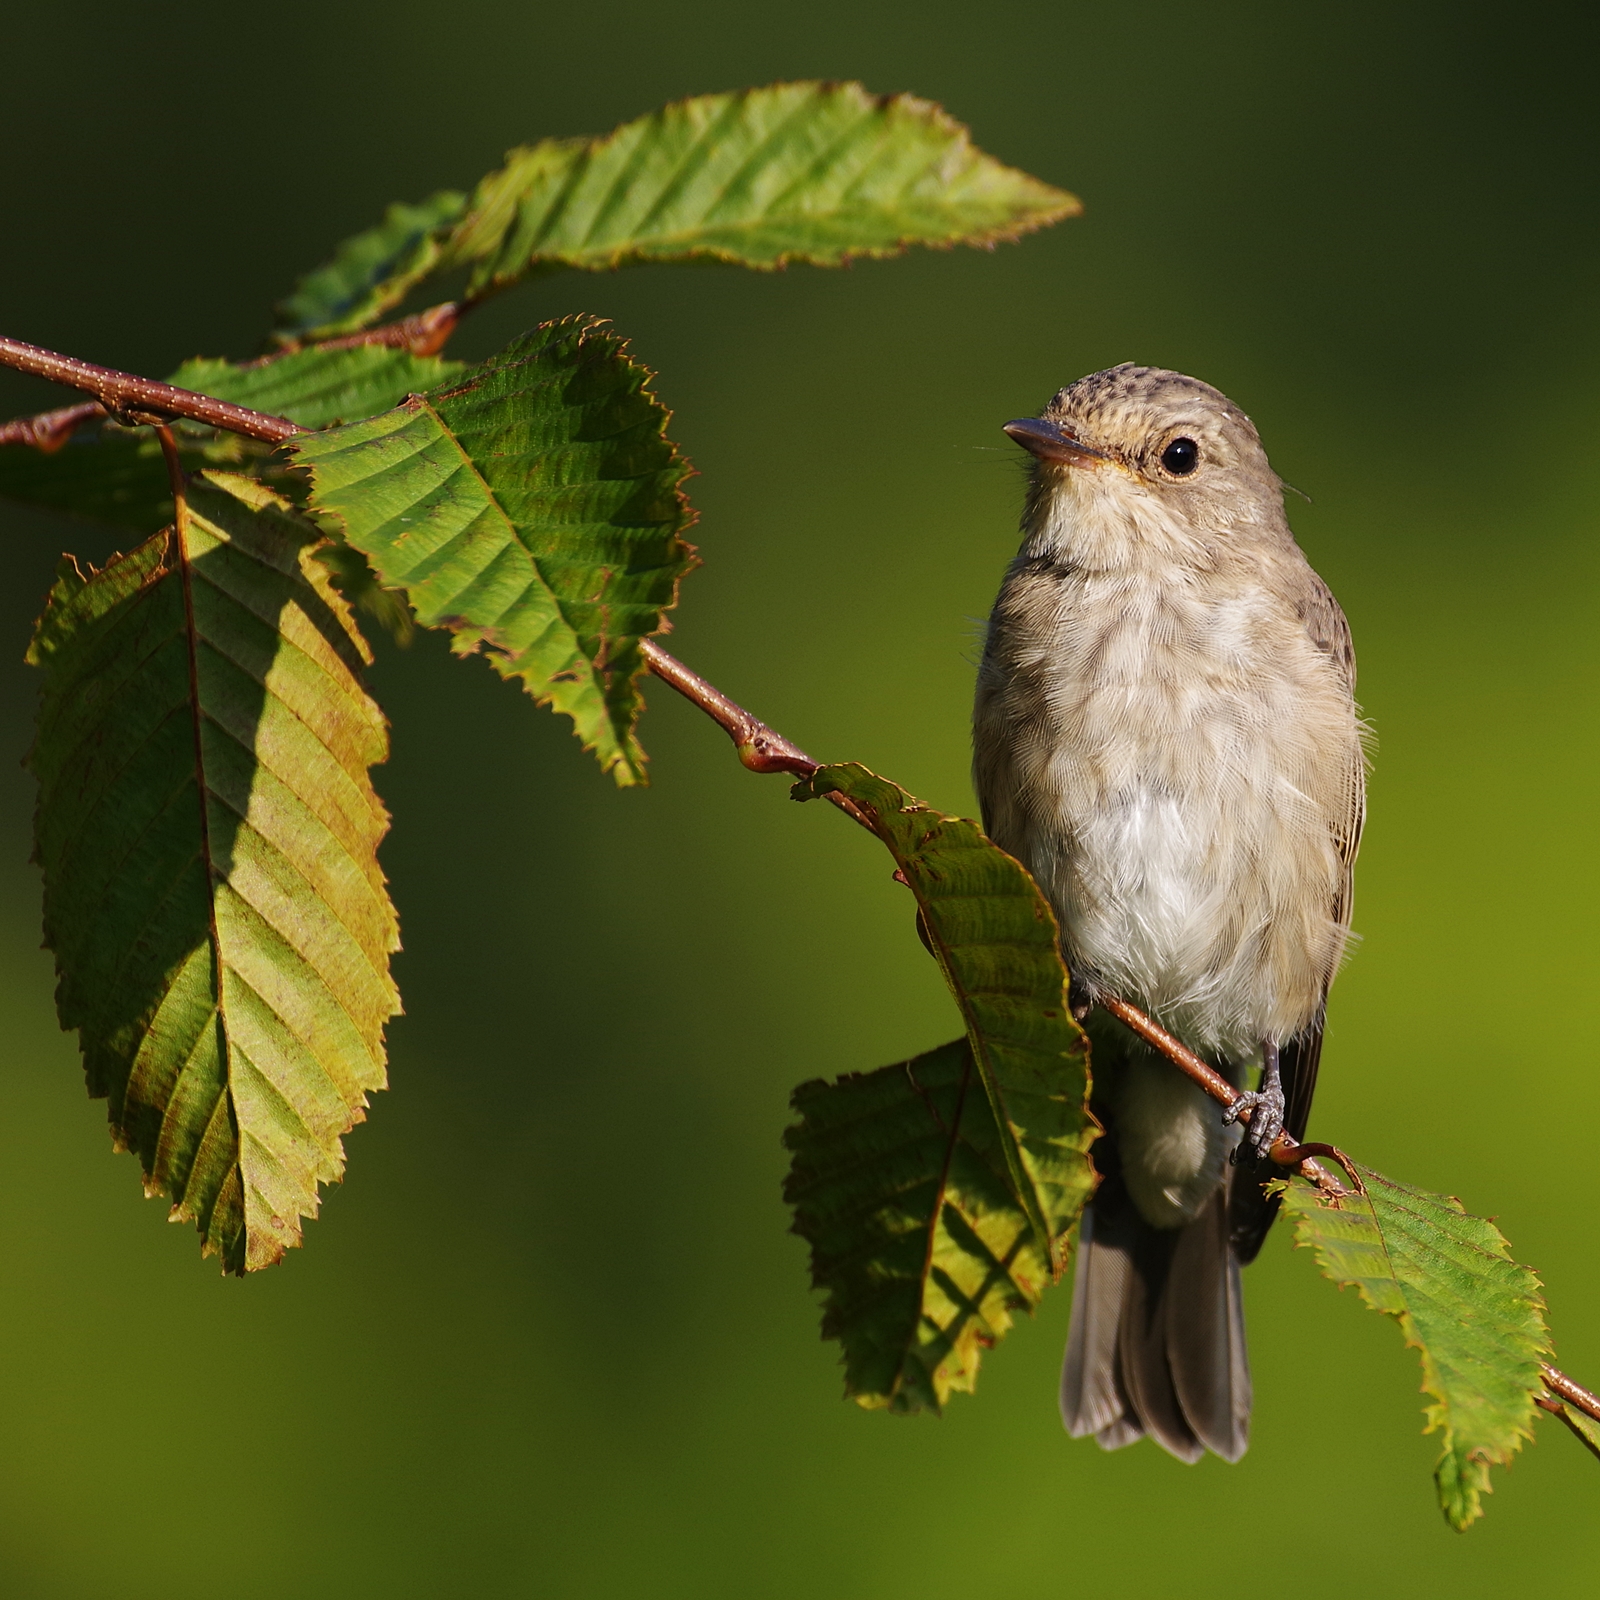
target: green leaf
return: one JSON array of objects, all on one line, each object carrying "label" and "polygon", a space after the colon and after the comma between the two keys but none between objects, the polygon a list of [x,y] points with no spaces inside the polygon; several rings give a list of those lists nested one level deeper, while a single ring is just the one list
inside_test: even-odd
[{"label": "green leaf", "polygon": [[1365,1192],[1330,1201],[1301,1177],[1284,1187],[1285,1206],[1295,1221],[1297,1243],[1313,1248],[1323,1274],[1342,1286],[1354,1285],[1367,1305],[1398,1320],[1408,1345],[1421,1355],[1427,1432],[1442,1431],[1443,1447],[1435,1472],[1441,1506],[1450,1525],[1461,1530],[1482,1514],[1481,1496],[1491,1490],[1490,1465],[1505,1465],[1532,1433],[1536,1396],[1544,1392],[1539,1363],[1551,1352],[1539,1282],[1531,1270],[1512,1261],[1507,1242],[1490,1221],[1466,1213],[1458,1200],[1408,1187],[1358,1167]]},{"label": "green leaf", "polygon": [[[1047,901],[1022,865],[987,839],[976,822],[938,812],[857,763],[824,766],[793,789],[802,801],[837,792],[853,801],[894,857],[898,875],[916,898],[921,932],[962,1012],[981,1084],[996,1119],[1011,1183],[1048,1256],[1054,1239],[1074,1222],[1090,1191],[1075,1177],[1062,1184],[1054,1163],[1056,1139],[1052,1130],[1035,1149],[1030,1129],[1054,1123],[1048,1106],[1063,1084],[1082,1093],[1081,1151],[1086,1152],[1097,1132],[1087,1112],[1087,1053],[1085,1041],[1067,1006],[1068,977],[1060,955],[1057,923]],[[1092,1171],[1085,1155],[1083,1177]]]},{"label": "green leaf", "polygon": [[573,719],[581,739],[622,786],[645,782],[645,758],[634,732],[641,705],[639,639],[658,631],[695,556],[679,535],[693,518],[680,486],[690,470],[664,434],[669,415],[647,390],[648,371],[628,358],[624,342],[595,318],[575,317],[541,326],[483,365],[372,420],[294,439],[288,447],[313,476],[313,508],[339,518],[348,543],[366,555],[384,586],[403,590],[423,625],[449,629],[458,654],[484,649],[496,670]]},{"label": "green leaf", "polygon": [[[245,365],[201,358],[186,363],[167,380],[174,385],[294,420],[307,428],[320,428],[339,420],[363,418],[393,406],[409,393],[442,383],[466,369],[463,364],[375,345],[338,350],[307,349]],[[171,520],[173,509],[167,470],[157,441],[149,429],[127,429],[110,422],[80,431],[51,455],[25,446],[0,447],[0,498],[63,512],[145,534]],[[180,421],[174,429],[183,464],[190,472],[214,468],[248,473],[293,498],[297,489],[283,457],[262,443]]]},{"label": "green leaf", "polygon": [[114,1142],[139,1154],[149,1194],[171,1196],[173,1218],[196,1222],[205,1244],[234,1273],[269,1265],[300,1240],[300,1219],[317,1214],[319,1185],[342,1176],[342,1137],[385,1081],[383,1029],[399,1002],[387,968],[398,930],[375,854],[388,822],[367,772],[388,753],[384,719],[359,682],[366,647],[310,549],[317,531],[250,479],[216,476],[193,481],[186,528],[165,531],[96,572],[65,562],[28,654],[45,674],[39,733],[29,761],[40,783],[35,852],[44,871],[46,944],[55,952],[61,1025],[79,1030],[90,1094],[107,1097]]},{"label": "green leaf", "polygon": [[292,294],[276,307],[282,328],[292,337],[300,330],[315,330],[315,336],[325,338],[360,329],[400,303],[412,287],[430,274],[438,261],[443,234],[465,209],[466,197],[455,191],[441,191],[418,205],[392,204],[378,225],[348,239],[339,246],[332,261],[301,278]]},{"label": "green leaf", "polygon": [[887,847],[917,904],[920,928],[963,1015],[966,1041],[866,1076],[803,1086],[794,1099],[803,1121],[789,1136],[795,1155],[789,1190],[799,1231],[813,1246],[813,1279],[828,1297],[824,1331],[844,1344],[848,1390],[867,1405],[938,1408],[952,1388],[972,1388],[979,1352],[1009,1327],[1009,1310],[1034,1304],[1045,1283],[1063,1272],[1074,1229],[1097,1180],[1087,1152],[1098,1130],[1088,1110],[1088,1048],[1070,1013],[1054,915],[1025,868],[985,838],[975,822],[934,811],[856,763],[826,767],[794,787],[797,799],[847,796]]},{"label": "green leaf", "polygon": [[875,97],[858,84],[800,82],[687,99],[593,139],[552,139],[511,151],[504,167],[483,179],[460,217],[444,215],[426,243],[418,239],[385,279],[369,273],[360,279],[365,298],[308,295],[281,336],[315,338],[366,325],[429,276],[469,267],[468,298],[473,301],[533,273],[563,268],[597,271],[635,263],[710,260],[770,271],[795,261],[833,267],[855,257],[890,257],[911,246],[994,245],[1078,213],[1076,198],[992,159],[972,145],[968,131],[935,104],[907,95]]},{"label": "green leaf", "polygon": [[[794,1231],[810,1244],[813,1283],[824,1295],[823,1333],[843,1346],[847,1393],[865,1407],[940,1411],[952,1391],[973,1391],[982,1354],[1010,1330],[1013,1312],[1033,1309],[1057,1272],[1012,1188],[1000,1129],[977,1079],[970,1044],[965,1037],[911,1060],[869,1073],[801,1085],[791,1101],[801,1120],[784,1135],[794,1158],[784,1193],[795,1212]],[[1082,1050],[1058,1072],[1059,1085],[1031,1095],[1029,1135],[1037,1166],[1051,1177],[1058,1204],[1057,1264],[1094,1179],[1085,1155],[1084,1064]]]}]

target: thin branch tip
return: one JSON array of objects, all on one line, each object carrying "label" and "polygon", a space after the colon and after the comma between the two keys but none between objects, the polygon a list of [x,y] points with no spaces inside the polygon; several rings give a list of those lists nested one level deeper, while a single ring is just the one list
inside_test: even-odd
[{"label": "thin branch tip", "polygon": [[640,640],[640,652],[649,670],[708,715],[728,734],[744,767],[762,773],[783,773],[809,779],[821,766],[800,749],[655,643],[650,637]]},{"label": "thin branch tip", "polygon": [[354,333],[317,341],[307,346],[291,336],[280,336],[280,357],[305,348],[321,350],[339,350],[371,345],[407,350],[416,357],[436,356],[452,336],[463,315],[473,307],[470,302],[449,301],[429,308],[416,314]]},{"label": "thin branch tip", "polygon": [[1541,1363],[1541,1373],[1546,1387],[1562,1402],[1582,1412],[1595,1421],[1600,1422],[1600,1397],[1579,1385],[1571,1377],[1547,1363]]},{"label": "thin branch tip", "polygon": [[33,448],[44,454],[52,454],[62,449],[77,430],[106,416],[106,409],[97,401],[88,401],[16,419],[0,425],[0,444],[18,444]]},{"label": "thin branch tip", "polygon": [[[648,669],[716,722],[729,735],[742,766],[751,771],[765,774],[780,773],[802,779],[812,778],[822,765],[666,651],[650,637],[640,640],[640,651]],[[855,801],[842,794],[830,793],[825,797],[870,832],[878,833],[873,821]]]}]

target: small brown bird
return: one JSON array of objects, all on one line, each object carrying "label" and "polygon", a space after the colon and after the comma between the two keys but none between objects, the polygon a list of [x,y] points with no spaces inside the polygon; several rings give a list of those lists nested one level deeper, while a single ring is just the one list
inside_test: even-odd
[{"label": "small brown bird", "polygon": [[[1232,1461],[1247,1448],[1251,1398],[1238,1269],[1257,1254],[1277,1206],[1263,1194],[1263,1154],[1281,1129],[1303,1138],[1317,1072],[1326,997],[1348,939],[1352,870],[1364,817],[1365,765],[1350,630],[1341,609],[1291,537],[1278,480],[1251,421],[1215,388],[1177,373],[1127,364],[1082,378],[1059,392],[1040,418],[1008,422],[1005,431],[1035,457],[1022,527],[1024,539],[991,615],[974,710],[975,780],[989,836],[1028,866],[1058,915],[1075,1008],[1095,1039],[1095,1109],[1107,1132],[1094,1149],[1104,1180],[1084,1220],[1060,1399],[1067,1429],[1116,1449],[1148,1433],[1175,1456],[1194,1462],[1208,1449]],[[1226,1112],[1094,1005],[1106,993],[1140,1006],[1230,1077],[1242,1094]],[[1246,1073],[1260,1067],[1259,1089],[1245,1092]],[[1241,1144],[1238,1112],[1253,1113]]]}]

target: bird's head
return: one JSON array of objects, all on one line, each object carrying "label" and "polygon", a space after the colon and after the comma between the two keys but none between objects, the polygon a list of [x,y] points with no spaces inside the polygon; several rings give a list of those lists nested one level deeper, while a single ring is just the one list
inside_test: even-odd
[{"label": "bird's head", "polygon": [[1281,490],[1252,421],[1215,388],[1182,374],[1128,363],[1081,378],[1059,392],[1039,417],[1005,423],[1005,433],[1036,457],[1025,525],[1027,554],[1086,567],[1126,568],[1156,565],[1214,566],[1241,544],[1288,538]]}]

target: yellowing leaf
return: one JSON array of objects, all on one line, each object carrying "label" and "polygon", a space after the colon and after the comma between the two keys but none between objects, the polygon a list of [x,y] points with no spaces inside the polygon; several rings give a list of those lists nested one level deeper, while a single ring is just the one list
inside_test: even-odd
[{"label": "yellowing leaf", "polygon": [[60,1021],[79,1030],[90,1094],[107,1097],[114,1140],[140,1156],[148,1193],[170,1195],[175,1219],[192,1220],[231,1273],[268,1266],[300,1240],[300,1219],[317,1214],[319,1186],[343,1175],[342,1137],[385,1081],[384,1026],[399,1004],[387,967],[398,930],[375,854],[388,822],[367,772],[388,753],[384,720],[359,682],[366,648],[311,550],[317,534],[269,491],[243,478],[195,480],[188,521],[87,575],[66,561],[29,651],[46,678],[38,737],[30,761],[40,783],[36,855],[44,870],[46,942],[56,955]]}]

